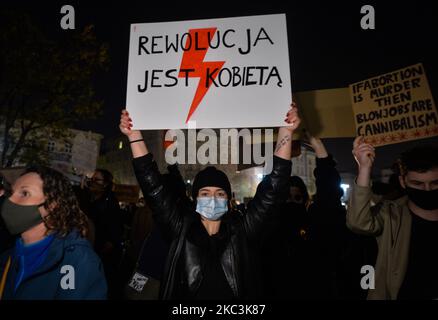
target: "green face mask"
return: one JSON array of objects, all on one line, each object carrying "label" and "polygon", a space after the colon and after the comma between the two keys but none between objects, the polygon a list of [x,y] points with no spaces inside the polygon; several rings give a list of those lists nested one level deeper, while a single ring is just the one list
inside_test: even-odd
[{"label": "green face mask", "polygon": [[37,205],[18,205],[12,202],[8,199],[6,199],[3,204],[1,211],[1,215],[9,232],[14,235],[20,234],[37,225],[44,221],[43,220],[39,211],[39,207],[44,205],[45,202],[41,204]]}]

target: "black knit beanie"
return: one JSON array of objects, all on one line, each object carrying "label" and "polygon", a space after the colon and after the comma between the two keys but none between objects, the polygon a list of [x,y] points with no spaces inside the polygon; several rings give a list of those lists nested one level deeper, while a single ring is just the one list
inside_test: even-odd
[{"label": "black knit beanie", "polygon": [[232,199],[231,186],[227,176],[223,171],[219,170],[212,166],[210,166],[198,172],[195,177],[192,189],[192,196],[195,200],[197,198],[199,190],[205,187],[216,187],[221,188],[228,194],[228,199]]}]

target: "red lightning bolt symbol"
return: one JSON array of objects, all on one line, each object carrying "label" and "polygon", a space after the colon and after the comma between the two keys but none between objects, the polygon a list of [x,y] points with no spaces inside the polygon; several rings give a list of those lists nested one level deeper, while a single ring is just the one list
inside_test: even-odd
[{"label": "red lightning bolt symbol", "polygon": [[[197,89],[190,107],[186,122],[187,123],[197,108],[209,89],[212,81],[207,81],[207,74],[208,72],[213,80],[216,78],[225,61],[212,61],[204,62],[204,59],[209,47],[209,40],[211,41],[217,29],[218,28],[206,28],[204,29],[193,29],[189,30],[190,37],[188,37],[185,46],[186,49],[190,46],[189,50],[184,52],[181,63],[179,77],[196,77],[200,78]],[[189,73],[181,71],[182,69],[188,70],[189,69],[194,70]],[[191,39],[191,43],[189,43],[189,39]]]}]

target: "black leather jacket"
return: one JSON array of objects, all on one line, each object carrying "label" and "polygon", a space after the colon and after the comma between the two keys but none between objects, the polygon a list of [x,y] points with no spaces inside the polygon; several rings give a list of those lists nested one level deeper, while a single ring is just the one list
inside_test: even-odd
[{"label": "black leather jacket", "polygon": [[[152,209],[155,221],[160,228],[164,236],[170,243],[170,248],[164,272],[160,295],[162,299],[189,298],[194,295],[199,287],[203,277],[203,267],[206,256],[205,248],[202,244],[202,239],[199,235],[204,231],[199,216],[193,208],[189,208],[163,184],[159,170],[151,154],[133,160],[134,169],[137,179],[148,204]],[[267,218],[272,215],[275,206],[286,201],[288,191],[288,178],[291,173],[291,162],[274,156],[273,169],[270,175],[266,176],[258,186],[256,194],[248,204],[247,212],[243,215],[235,212],[229,212],[223,217],[219,233],[225,238],[225,246],[220,261],[227,280],[235,298],[257,298],[261,296],[262,283],[259,271],[258,249],[260,236]]]}]

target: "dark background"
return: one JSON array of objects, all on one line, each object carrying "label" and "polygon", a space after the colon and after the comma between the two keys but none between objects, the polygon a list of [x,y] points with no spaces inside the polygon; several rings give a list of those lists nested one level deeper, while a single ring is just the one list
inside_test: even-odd
[{"label": "dark background", "polygon": [[[130,23],[140,23],[214,18],[279,13],[286,13],[287,17],[292,83],[292,91],[299,91],[344,87],[355,82],[421,62],[424,66],[433,94],[436,100],[438,79],[436,36],[438,15],[430,1],[395,2],[389,1],[319,1],[266,1],[262,2],[214,1],[193,2],[189,1],[170,2],[166,1],[101,1],[25,1],[1,2],[0,7],[28,12],[37,24],[53,39],[59,39],[69,32],[60,28],[61,15],[60,10],[65,3],[75,7],[76,28],[80,29],[89,24],[93,24],[99,40],[109,43],[110,67],[108,72],[97,77],[96,82],[98,97],[104,100],[103,115],[97,120],[81,122],[79,129],[91,130],[109,137],[118,135],[119,111],[125,106],[128,57],[129,27]],[[326,145],[340,163],[339,171],[355,171],[355,165],[351,155],[351,139],[326,139]],[[382,147],[378,149],[375,171],[388,167],[401,151],[416,144],[430,142],[437,138]],[[360,7],[366,4],[373,5],[376,13],[376,30],[362,30],[360,26]]]}]

